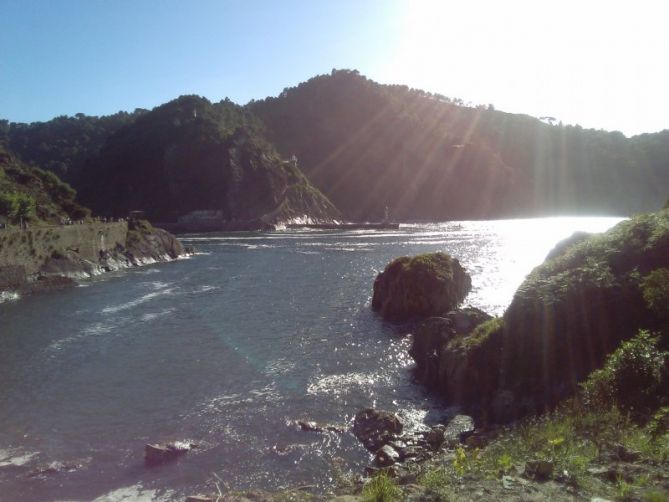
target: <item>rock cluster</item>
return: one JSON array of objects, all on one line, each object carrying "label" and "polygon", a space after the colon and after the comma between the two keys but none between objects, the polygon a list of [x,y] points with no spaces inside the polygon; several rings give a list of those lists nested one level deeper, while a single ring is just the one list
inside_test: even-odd
[{"label": "rock cluster", "polygon": [[437,425],[426,431],[416,432],[403,432],[403,425],[397,416],[388,412],[368,408],[362,410],[356,414],[352,431],[365,448],[374,454],[374,463],[377,468],[386,468],[399,463],[422,461],[428,459],[443,447],[453,447],[474,432],[474,422],[471,417],[463,415],[456,416],[446,425]]}]

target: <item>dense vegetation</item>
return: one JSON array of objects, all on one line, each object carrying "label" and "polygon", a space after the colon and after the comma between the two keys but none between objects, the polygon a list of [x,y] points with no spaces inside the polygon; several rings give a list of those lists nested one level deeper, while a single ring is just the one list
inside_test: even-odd
[{"label": "dense vegetation", "polygon": [[59,222],[63,219],[81,219],[89,215],[89,211],[75,202],[76,192],[67,184],[63,182],[53,173],[25,165],[8,152],[0,142],[0,223],[6,223],[19,225],[23,223],[40,222]]},{"label": "dense vegetation", "polygon": [[67,182],[76,182],[88,158],[97,152],[112,134],[147,111],[138,108],[133,113],[121,112],[108,116],[96,117],[79,113],[72,117],[60,116],[46,122],[37,122],[29,124],[19,123],[9,123],[5,120],[0,120],[0,141],[4,140],[8,148],[21,157],[23,161],[33,164],[54,173]]},{"label": "dense vegetation", "polygon": [[570,213],[627,214],[655,209],[663,203],[669,188],[669,131],[626,138],[621,133],[599,131],[545,123],[530,116],[498,112],[492,106],[464,107],[460,101],[398,85],[380,85],[352,71],[333,71],[286,90],[278,97],[250,103],[249,107],[267,124],[280,151],[287,155],[295,154],[308,177],[347,215],[353,218],[381,218],[387,205],[392,216],[399,219],[439,219]]},{"label": "dense vegetation", "polygon": [[261,124],[242,108],[227,101],[215,104],[197,96],[183,96],[140,116],[131,124],[120,129],[109,137],[98,153],[89,159],[78,184],[83,200],[99,213],[121,215],[132,209],[144,209],[150,217],[162,221],[168,221],[192,211],[206,209],[220,211],[224,220],[249,220],[274,211],[282,205],[295,206],[305,205],[304,210],[321,217],[333,216],[336,212],[323,196],[310,185],[293,162],[282,160],[262,135]]}]

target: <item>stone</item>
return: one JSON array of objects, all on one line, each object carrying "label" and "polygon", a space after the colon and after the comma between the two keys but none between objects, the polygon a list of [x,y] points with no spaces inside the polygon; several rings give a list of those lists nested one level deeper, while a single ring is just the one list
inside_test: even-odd
[{"label": "stone", "polygon": [[630,449],[621,444],[615,444],[615,453],[618,459],[624,462],[633,462],[637,461],[640,457],[641,453],[638,451]]},{"label": "stone", "polygon": [[339,434],[343,433],[345,431],[341,428],[336,426],[326,424],[322,424],[314,421],[298,420],[296,423],[301,430],[307,432],[311,432],[322,433],[331,432]]},{"label": "stone", "polygon": [[462,267],[458,260],[445,253],[431,253],[412,257],[403,257],[393,260],[376,278],[373,288],[372,309],[380,314],[386,319],[398,322],[444,314],[455,308],[471,290],[471,278]]},{"label": "stone", "polygon": [[468,335],[479,325],[493,318],[492,316],[477,308],[469,306],[464,308],[453,311],[448,313],[447,317],[451,322],[451,324],[456,334],[461,335]]},{"label": "stone", "polygon": [[425,441],[435,450],[439,448],[444,442],[445,428],[443,425],[434,427],[430,430],[424,433]]},{"label": "stone", "polygon": [[534,460],[526,462],[525,467],[525,475],[533,478],[537,480],[545,480],[549,479],[552,475],[554,470],[554,463],[550,461],[544,460]]},{"label": "stone", "polygon": [[375,452],[380,448],[401,434],[403,427],[397,416],[388,412],[368,408],[362,410],[356,414],[352,431],[354,435],[358,438],[368,450]]},{"label": "stone", "polygon": [[189,444],[180,443],[157,444],[146,444],[144,458],[146,466],[153,466],[174,460],[180,456],[186,454],[193,446]]},{"label": "stone", "polygon": [[450,446],[456,445],[466,439],[469,435],[473,433],[475,429],[475,424],[473,418],[467,415],[456,415],[448,424],[445,428],[444,433],[444,441]]},{"label": "stone", "polygon": [[375,457],[375,464],[381,467],[388,467],[393,465],[399,461],[400,457],[399,453],[389,445],[384,445],[376,452]]}]

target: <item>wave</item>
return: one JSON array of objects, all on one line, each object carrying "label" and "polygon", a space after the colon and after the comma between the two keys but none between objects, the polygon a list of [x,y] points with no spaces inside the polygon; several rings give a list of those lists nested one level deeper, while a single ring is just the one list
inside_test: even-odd
[{"label": "wave", "polygon": [[140,319],[143,322],[149,322],[154,320],[168,315],[174,312],[176,310],[172,308],[171,309],[167,309],[157,312],[152,312],[143,314]]},{"label": "wave", "polygon": [[336,396],[347,394],[350,390],[355,389],[375,387],[384,381],[390,382],[389,377],[376,374],[363,373],[359,372],[351,372],[353,373],[337,374],[318,377],[307,386],[307,393],[313,395],[321,395],[326,394]]},{"label": "wave", "polygon": [[114,306],[104,308],[101,312],[106,314],[115,313],[133,308],[140,305],[148,302],[158,297],[172,294],[179,288],[166,288],[146,294],[134,300]]},{"label": "wave", "polygon": [[120,488],[114,490],[94,499],[93,502],[160,502],[173,500],[174,493],[171,489],[159,494],[158,490],[154,489],[145,489],[139,482],[138,484]]},{"label": "wave", "polygon": [[0,293],[0,304],[5,303],[3,302],[15,301],[19,299],[20,299],[20,297],[19,293],[10,291],[3,291],[1,292]]},{"label": "wave", "polygon": [[15,466],[22,466],[27,464],[35,457],[40,453],[37,452],[24,452],[16,449],[12,449],[8,450],[0,449],[0,467]]}]

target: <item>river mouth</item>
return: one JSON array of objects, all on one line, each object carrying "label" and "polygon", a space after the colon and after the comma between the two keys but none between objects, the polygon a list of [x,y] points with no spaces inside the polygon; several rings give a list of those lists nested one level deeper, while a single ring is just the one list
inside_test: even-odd
[{"label": "river mouth", "polygon": [[[0,305],[0,485],[7,500],[161,500],[182,500],[185,495],[211,490],[217,475],[229,489],[264,488],[311,484],[324,491],[335,484],[338,473],[361,473],[371,456],[350,434],[303,432],[294,423],[301,418],[346,427],[360,408],[372,406],[398,412],[411,429],[425,427],[448,418],[450,411],[411,380],[406,328],[385,323],[369,309],[373,279],[396,256],[444,250],[457,257],[472,276],[473,289],[466,303],[500,315],[525,275],[543,259],[556,242],[577,230],[602,231],[616,223],[620,218],[548,218],[542,219],[403,225],[398,231],[296,231],[194,235],[184,236],[184,244],[196,246],[200,253],[189,259],[109,274],[60,293],[7,300]],[[143,444],[178,440],[199,443],[199,447],[172,464],[150,469],[143,467]]]}]

